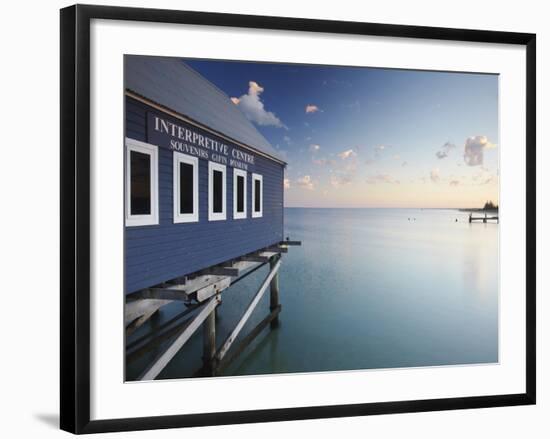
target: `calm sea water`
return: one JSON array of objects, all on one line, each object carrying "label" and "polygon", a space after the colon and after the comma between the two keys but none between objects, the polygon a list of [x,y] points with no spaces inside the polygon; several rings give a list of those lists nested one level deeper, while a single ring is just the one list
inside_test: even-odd
[{"label": "calm sea water", "polygon": [[[454,210],[410,209],[319,209],[287,208],[285,212],[285,230],[290,239],[302,241],[302,247],[291,247],[283,258],[280,273],[280,301],[282,305],[279,328],[272,330],[266,329],[223,375],[245,375],[464,364],[498,362],[498,224],[468,223],[468,214]],[[222,342],[238,320],[267,272],[266,266],[224,292],[218,320],[218,346]],[[198,332],[165,369],[158,378],[177,378],[191,376],[201,365],[202,333]],[[162,309],[160,314],[137,332],[136,337],[182,311],[183,305],[177,304]],[[267,315],[269,307],[268,292],[241,334],[245,334]],[[154,352],[128,365],[127,378],[133,380],[154,356]]]}]

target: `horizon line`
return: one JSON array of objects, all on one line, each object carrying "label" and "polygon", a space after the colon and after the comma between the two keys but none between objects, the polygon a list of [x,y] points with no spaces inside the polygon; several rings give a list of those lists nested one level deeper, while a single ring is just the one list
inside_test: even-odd
[{"label": "horizon line", "polygon": [[418,207],[404,206],[401,207],[397,206],[390,207],[386,206],[282,206],[285,208],[291,208],[314,209],[424,209],[457,210],[469,210],[473,209],[482,211],[483,207],[425,207],[416,206]]}]

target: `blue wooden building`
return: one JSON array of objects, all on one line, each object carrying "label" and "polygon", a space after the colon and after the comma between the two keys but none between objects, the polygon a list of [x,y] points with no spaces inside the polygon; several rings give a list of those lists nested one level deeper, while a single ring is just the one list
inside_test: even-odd
[{"label": "blue wooden building", "polygon": [[283,193],[284,160],[225,94],[178,58],[125,56],[125,290],[127,294],[183,277],[281,242],[283,238]]}]

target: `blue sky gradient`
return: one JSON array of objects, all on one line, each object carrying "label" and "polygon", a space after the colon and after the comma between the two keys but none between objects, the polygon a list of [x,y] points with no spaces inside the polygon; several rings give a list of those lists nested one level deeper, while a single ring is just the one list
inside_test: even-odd
[{"label": "blue sky gradient", "polygon": [[329,207],[481,207],[486,200],[498,201],[498,75],[417,71],[372,68],[198,60],[184,61],[227,94],[270,142],[288,161],[285,183],[285,202],[286,206]]}]

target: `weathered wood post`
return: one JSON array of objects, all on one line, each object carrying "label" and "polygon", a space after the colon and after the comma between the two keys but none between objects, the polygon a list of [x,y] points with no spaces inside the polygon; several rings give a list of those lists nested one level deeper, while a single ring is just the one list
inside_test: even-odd
[{"label": "weathered wood post", "polygon": [[215,363],[216,345],[216,307],[210,313],[203,323],[203,366],[206,375],[214,376],[216,367]]},{"label": "weathered wood post", "polygon": [[[270,312],[272,312],[279,307],[279,273],[278,271],[273,277],[270,283]],[[270,270],[273,270],[281,257],[279,253],[270,258]],[[270,323],[271,328],[277,327],[279,323],[278,314]]]}]

